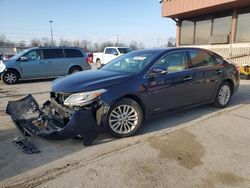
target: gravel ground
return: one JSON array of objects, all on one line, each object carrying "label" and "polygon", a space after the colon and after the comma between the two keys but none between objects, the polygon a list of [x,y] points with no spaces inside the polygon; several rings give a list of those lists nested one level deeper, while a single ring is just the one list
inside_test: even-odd
[{"label": "gravel ground", "polygon": [[51,79],[34,82],[24,82],[18,85],[6,86],[0,82],[0,187],[126,187],[250,187],[250,81],[242,81],[239,91],[232,99],[230,106],[226,109],[220,110],[210,106],[204,106],[170,115],[146,122],[137,136],[121,139],[116,139],[104,133],[98,137],[94,146],[84,147],[80,140],[56,141],[48,141],[37,138],[31,139],[42,152],[38,154],[30,155],[25,154],[16,148],[12,141],[18,133],[11,120],[4,112],[8,101],[19,99],[31,92],[40,104],[48,99]]}]

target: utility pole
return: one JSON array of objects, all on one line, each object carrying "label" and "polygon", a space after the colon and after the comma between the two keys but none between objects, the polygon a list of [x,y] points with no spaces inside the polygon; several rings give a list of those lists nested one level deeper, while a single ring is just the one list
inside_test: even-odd
[{"label": "utility pole", "polygon": [[51,36],[51,45],[54,46],[53,37],[53,32],[52,25],[53,21],[52,20],[48,21],[50,22]]}]

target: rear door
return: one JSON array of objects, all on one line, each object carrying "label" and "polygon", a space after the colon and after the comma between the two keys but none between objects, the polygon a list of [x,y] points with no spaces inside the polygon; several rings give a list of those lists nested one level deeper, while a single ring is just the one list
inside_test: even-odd
[{"label": "rear door", "polygon": [[178,51],[176,52],[172,52],[166,55],[159,60],[154,66],[162,69],[166,69],[169,73],[150,78],[147,75],[147,82],[146,86],[149,94],[148,97],[149,102],[150,102],[153,114],[163,111],[167,111],[192,104],[192,96],[193,92],[192,81],[192,70],[188,70],[188,60],[186,51]]},{"label": "rear door", "polygon": [[223,61],[220,62],[219,60],[208,51],[204,50],[198,50],[189,50],[188,53],[191,61],[191,65],[190,69],[192,69],[194,74],[193,78],[194,84],[193,100],[197,103],[204,102],[212,100],[219,87],[224,76],[224,67],[222,64]]},{"label": "rear door", "polygon": [[61,76],[66,74],[68,66],[68,63],[64,57],[64,54],[63,49],[43,49],[43,60],[45,64],[47,75],[48,77],[53,76]]},{"label": "rear door", "polygon": [[41,57],[41,50],[39,49],[35,49],[37,50],[32,50],[28,52],[24,55],[21,57],[26,57],[26,60],[22,61],[21,58],[17,61],[21,64],[20,65],[22,72],[22,78],[35,78],[46,77],[46,70],[45,65]]}]

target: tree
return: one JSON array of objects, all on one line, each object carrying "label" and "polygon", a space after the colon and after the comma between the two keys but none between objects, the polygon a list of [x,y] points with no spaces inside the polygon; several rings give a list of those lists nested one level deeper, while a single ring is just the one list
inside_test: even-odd
[{"label": "tree", "polygon": [[[41,39],[41,46],[50,46],[51,45],[51,41],[48,39],[50,38],[44,37]],[[56,45],[56,41],[54,41],[54,45]]]},{"label": "tree", "polygon": [[168,40],[167,47],[175,47],[176,45],[176,39],[172,37],[169,37]]},{"label": "tree", "polygon": [[21,42],[20,40],[17,44],[18,47],[26,47],[26,41],[22,40]]},{"label": "tree", "polygon": [[138,45],[136,41],[131,41],[129,45],[130,48],[134,50],[137,50],[138,49]]},{"label": "tree", "polygon": [[0,46],[14,47],[15,46],[15,42],[13,42],[9,40],[4,36],[6,35],[0,35]]},{"label": "tree", "polygon": [[73,46],[71,41],[70,41],[66,39],[60,38],[59,42],[59,46],[69,46],[69,47]]},{"label": "tree", "polygon": [[37,47],[41,46],[42,42],[41,44],[41,40],[37,39],[32,39],[30,42],[30,46],[33,47]]}]

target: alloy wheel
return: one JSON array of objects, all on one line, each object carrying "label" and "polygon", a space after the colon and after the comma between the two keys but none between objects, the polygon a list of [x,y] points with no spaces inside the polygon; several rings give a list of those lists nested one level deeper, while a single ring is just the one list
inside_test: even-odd
[{"label": "alloy wheel", "polygon": [[221,105],[225,105],[229,102],[231,95],[231,90],[229,86],[227,85],[223,85],[220,90],[219,93],[218,97],[219,101],[219,102]]},{"label": "alloy wheel", "polygon": [[137,111],[131,106],[129,105],[120,105],[113,109],[110,114],[109,119],[110,128],[115,132],[119,134],[127,134],[134,130],[136,127],[139,119]]}]

